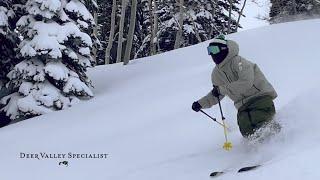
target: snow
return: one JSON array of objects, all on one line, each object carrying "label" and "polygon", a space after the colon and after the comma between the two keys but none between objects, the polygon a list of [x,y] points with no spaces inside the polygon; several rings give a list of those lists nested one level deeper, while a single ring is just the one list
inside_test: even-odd
[{"label": "snow", "polygon": [[[75,38],[79,38],[86,45],[90,47],[92,46],[92,42],[89,35],[80,31],[76,25],[72,23],[66,23],[62,25],[57,24],[56,22],[46,23],[39,21],[35,23],[33,29],[38,34],[34,36],[32,40],[24,40],[23,46],[20,51],[22,55],[27,55],[31,57],[38,55],[47,54],[53,58],[62,58],[62,51],[67,48],[63,44],[71,37]],[[25,18],[21,18],[23,19],[17,23],[20,25],[23,25],[25,21]],[[83,52],[85,48],[81,49],[82,53]]]},{"label": "snow", "polygon": [[[15,76],[16,74],[24,76],[23,77],[23,79],[32,79],[35,81],[44,81],[45,79],[45,75],[43,70],[44,64],[40,61],[35,60],[31,59],[32,60],[26,60],[21,62],[15,66],[14,71],[18,72],[16,73],[9,73],[8,77],[11,79],[15,79],[16,78]],[[26,72],[28,73],[23,73]]]},{"label": "snow", "polygon": [[89,58],[88,57],[80,56],[79,54],[79,60],[77,60],[75,61],[83,67],[91,67],[91,63]]},{"label": "snow", "polygon": [[0,27],[3,26],[8,26],[8,18],[7,14],[6,14],[8,10],[7,9],[7,8],[0,6]]},{"label": "snow", "polygon": [[32,114],[39,115],[48,113],[52,112],[52,110],[44,106],[41,106],[39,101],[37,101],[33,95],[33,93],[31,93],[25,97],[22,98],[17,101],[17,105],[20,111],[25,112],[30,112]]},{"label": "snow", "polygon": [[31,89],[33,85],[31,82],[22,82],[19,88],[18,92],[24,95],[24,96],[28,96],[26,95],[30,94]]},{"label": "snow", "polygon": [[90,49],[87,47],[83,48],[79,48],[79,52],[81,55],[85,55],[90,56]]},{"label": "snow", "polygon": [[0,5],[0,35],[6,36],[8,32],[7,33],[9,26],[8,28],[9,24],[9,19],[10,19],[14,18],[15,14],[13,10],[11,9],[10,8],[12,7],[8,7],[9,8],[8,10],[7,7],[6,7],[4,7],[6,3],[4,1],[4,4]]},{"label": "snow", "polygon": [[50,9],[48,10],[52,11],[56,12],[60,10],[61,6],[61,0],[33,0],[36,2],[40,4],[41,4],[40,8],[41,10]]},{"label": "snow", "polygon": [[[3,99],[1,103],[3,104],[10,99],[9,105],[4,107],[3,109],[6,110],[7,115],[11,117],[19,117],[17,109],[22,112],[38,115],[44,114],[52,112],[55,108],[58,109],[64,109],[71,106],[71,105],[79,102],[76,97],[70,97],[72,98],[65,97],[61,95],[60,90],[55,87],[47,81],[42,82],[33,84],[33,83],[24,81],[19,88],[19,93],[14,93],[10,95]],[[78,82],[73,85],[75,86],[78,85]],[[25,97],[20,97],[22,93]]]},{"label": "snow", "polygon": [[[12,94],[11,94],[1,99],[1,104],[6,104],[7,101],[8,103],[9,101],[8,106],[7,106],[0,110],[5,110],[7,116],[11,117],[11,119],[13,119],[19,115],[18,113],[17,115],[18,111],[17,101],[20,97],[21,98],[19,94],[20,93],[14,93]],[[8,100],[11,99],[11,101]]]},{"label": "snow", "polygon": [[70,12],[74,12],[77,13],[78,16],[83,18],[86,21],[93,21],[93,18],[91,14],[84,5],[85,4],[83,4],[78,0],[71,0],[66,6],[66,10]]},{"label": "snow", "polygon": [[194,27],[193,26],[188,24],[184,24],[183,27],[184,32],[188,34],[194,34],[195,32],[194,31]]},{"label": "snow", "polygon": [[206,10],[205,9],[201,9],[201,11],[195,15],[197,16],[195,17],[205,17],[207,19],[213,19],[212,14]]},{"label": "snow", "polygon": [[[72,52],[68,53],[68,57],[70,57],[70,58],[75,60],[79,58],[78,57],[77,55],[74,51],[70,51]],[[70,50],[70,49],[69,48],[69,50]]]},{"label": "snow", "polygon": [[89,25],[89,24],[84,21],[82,21],[78,19],[77,22],[80,26],[81,29],[82,27],[86,29],[88,29]]},{"label": "snow", "polygon": [[56,14],[59,10],[60,12],[61,5],[61,1],[59,0],[30,0],[26,3],[27,11],[31,14],[36,15],[40,15],[49,19],[50,19],[55,16],[55,12]]},{"label": "snow", "polygon": [[51,62],[47,63],[44,69],[45,73],[49,75],[51,77],[56,80],[61,80],[65,81],[68,78],[69,70],[62,62]]},{"label": "snow", "polygon": [[[238,130],[236,120],[236,111],[231,101],[225,97],[222,104],[227,123],[233,130],[228,136],[234,148],[229,152],[223,150],[224,136],[221,128],[205,116],[191,110],[191,103],[206,94],[211,88],[210,75],[214,64],[205,51],[209,41],[193,46],[133,61],[127,66],[117,64],[92,68],[88,73],[93,81],[95,98],[59,112],[55,112],[30,119],[0,129],[0,160],[1,178],[6,179],[70,179],[85,180],[90,179],[127,180],[179,180],[210,179],[209,175],[211,171],[263,162],[265,165],[253,171],[241,174],[231,172],[215,179],[231,180],[310,179],[318,179],[320,175],[318,168],[320,146],[318,142],[320,138],[319,126],[320,126],[318,106],[320,99],[319,59],[320,53],[318,49],[320,19],[280,24],[233,34],[227,37],[240,43],[240,54],[248,59],[257,63],[278,92],[279,97],[275,101],[277,112],[276,118],[283,127],[281,132],[274,138],[262,144],[252,144],[244,141]],[[105,159],[34,159],[20,158],[20,153],[106,153],[110,155]],[[218,106],[205,111],[220,119]],[[69,160],[69,167],[57,165],[62,160]]]},{"label": "snow", "polygon": [[68,93],[73,92],[75,94],[80,94],[78,95],[85,94],[85,96],[89,96],[93,97],[93,92],[88,88],[86,84],[81,81],[78,77],[74,77],[70,76],[67,81],[63,89],[63,92]]}]

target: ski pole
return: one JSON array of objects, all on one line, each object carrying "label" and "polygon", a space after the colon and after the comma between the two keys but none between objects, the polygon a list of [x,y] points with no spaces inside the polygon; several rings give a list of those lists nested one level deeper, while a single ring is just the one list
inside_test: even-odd
[{"label": "ski pole", "polygon": [[224,129],[225,141],[224,145],[223,146],[223,150],[224,148],[227,152],[228,151],[232,149],[232,143],[228,141],[227,134],[227,129],[225,125],[225,118],[223,114],[220,100],[220,98],[218,95],[217,99],[218,97],[218,102],[219,106],[222,119]]},{"label": "ski pole", "polygon": [[224,127],[226,126],[218,121],[217,120],[217,119],[212,117],[208,114],[202,110],[199,111],[202,112],[204,114],[217,123],[222,126]]}]

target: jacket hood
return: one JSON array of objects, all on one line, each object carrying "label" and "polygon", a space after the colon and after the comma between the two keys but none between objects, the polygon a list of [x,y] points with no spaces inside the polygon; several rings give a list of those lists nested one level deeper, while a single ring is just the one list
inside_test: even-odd
[{"label": "jacket hood", "polygon": [[218,66],[220,68],[230,61],[233,58],[239,54],[239,46],[235,41],[231,40],[227,40],[227,44],[228,50],[229,51],[227,56],[226,57]]}]

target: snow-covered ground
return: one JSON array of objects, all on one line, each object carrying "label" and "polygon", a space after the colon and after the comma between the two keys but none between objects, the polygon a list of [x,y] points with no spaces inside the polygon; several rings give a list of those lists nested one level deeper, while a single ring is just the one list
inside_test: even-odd
[{"label": "snow-covered ground", "polygon": [[[208,118],[191,110],[192,102],[203,96],[211,89],[210,75],[214,64],[205,52],[208,42],[151,57],[133,61],[127,66],[118,65],[100,66],[90,70],[90,76],[94,83],[95,99],[81,103],[69,109],[41,116],[8,126],[0,129],[0,159],[1,179],[10,180],[89,180],[180,180],[210,179],[209,175],[211,171],[263,162],[262,168],[242,174],[231,172],[216,179],[260,179],[289,179],[293,180],[307,179],[314,180],[320,177],[318,169],[320,147],[319,143],[320,137],[320,113],[318,109],[320,85],[320,64],[319,37],[320,19],[274,25],[262,28],[245,31],[228,36],[240,43],[240,54],[248,59],[257,63],[274,86],[279,95],[276,101],[277,117],[283,127],[281,133],[265,144],[249,145],[243,142],[236,124],[236,111],[231,101],[225,97],[222,103],[228,124],[234,129],[229,135],[234,146],[231,152],[227,152],[222,149],[224,138],[222,129]],[[41,153],[108,153],[107,159],[32,159],[20,158],[21,153]],[[206,111],[219,119],[218,107]],[[62,160],[70,161],[68,167],[57,165]]]}]

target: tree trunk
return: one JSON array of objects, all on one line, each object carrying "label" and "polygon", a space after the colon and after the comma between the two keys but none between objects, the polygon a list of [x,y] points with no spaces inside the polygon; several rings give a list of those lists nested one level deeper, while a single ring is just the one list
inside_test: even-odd
[{"label": "tree trunk", "polygon": [[178,22],[179,30],[177,32],[175,41],[174,48],[175,49],[179,48],[181,44],[181,41],[183,29],[183,14],[184,10],[183,6],[184,4],[184,0],[180,0],[179,8],[180,6],[179,14],[179,18]]},{"label": "tree trunk", "polygon": [[127,65],[129,62],[131,53],[132,45],[134,34],[135,28],[136,16],[137,4],[137,0],[132,0],[131,13],[130,20],[130,24],[129,28],[126,48],[124,60],[124,65]]},{"label": "tree trunk", "polygon": [[119,33],[118,41],[117,54],[117,61],[116,61],[117,63],[121,62],[122,58],[122,51],[123,35],[124,26],[125,16],[126,10],[127,0],[122,0],[122,4],[120,5],[122,5],[121,14],[120,22]]},{"label": "tree trunk", "polygon": [[150,55],[153,55],[153,50],[154,46],[153,39],[154,37],[153,36],[154,30],[153,19],[152,19],[154,14],[152,13],[154,12],[153,9],[152,0],[148,0],[149,10],[149,14],[150,30]]},{"label": "tree trunk", "polygon": [[156,37],[158,32],[158,16],[157,12],[158,10],[158,6],[157,1],[154,1],[153,17],[153,27],[154,25],[153,30],[152,39],[154,40],[155,37],[156,39],[156,42],[151,43],[153,44],[152,48],[153,46],[152,53],[153,55],[158,53],[157,52],[156,44],[159,42],[157,37]]},{"label": "tree trunk", "polygon": [[111,17],[111,24],[109,38],[108,47],[107,45],[105,56],[105,64],[110,64],[110,52],[113,44],[115,29],[116,10],[116,0],[113,0],[112,12]]},{"label": "tree trunk", "polygon": [[153,55],[157,53],[156,50],[156,43],[158,42],[154,42],[154,40],[156,37],[156,35],[158,31],[158,17],[157,12],[158,8],[157,3],[158,2],[154,1],[154,7],[152,12],[153,16],[153,26],[152,31],[153,29],[151,36],[151,41],[150,41],[152,45],[151,48],[151,55]]},{"label": "tree trunk", "polygon": [[[94,19],[95,25],[93,29],[93,34],[96,40],[98,36],[98,16],[97,9],[95,9],[94,12]],[[94,46],[92,50],[93,54],[93,57],[96,64],[97,64],[97,53],[98,49],[97,51],[97,46]]]},{"label": "tree trunk", "polygon": [[236,31],[237,33],[238,29],[240,22],[241,17],[243,14],[243,13],[247,0],[244,0],[244,1],[243,5],[239,14],[238,20],[237,21]]},{"label": "tree trunk", "polygon": [[228,0],[230,7],[229,8],[229,12],[228,27],[228,34],[232,33],[231,32],[231,26],[232,12],[232,7],[233,3],[232,0]]}]

